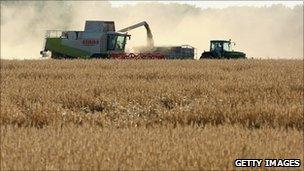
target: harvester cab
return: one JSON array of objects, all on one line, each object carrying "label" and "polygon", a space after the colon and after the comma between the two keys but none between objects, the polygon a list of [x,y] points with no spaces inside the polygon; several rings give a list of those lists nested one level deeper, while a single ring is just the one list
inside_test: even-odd
[{"label": "harvester cab", "polygon": [[43,57],[46,56],[47,52],[51,52],[51,58],[76,58],[80,57],[87,58],[93,57],[102,58],[106,58],[112,53],[124,53],[127,38],[131,39],[129,34],[121,32],[115,32],[115,26],[113,21],[86,21],[84,31],[69,31],[51,30],[47,31],[44,48],[40,53]]},{"label": "harvester cab", "polygon": [[231,46],[236,44],[230,40],[211,40],[210,43],[210,51],[204,51],[201,56],[200,59],[244,59],[246,58],[246,54],[242,52],[234,51]]}]

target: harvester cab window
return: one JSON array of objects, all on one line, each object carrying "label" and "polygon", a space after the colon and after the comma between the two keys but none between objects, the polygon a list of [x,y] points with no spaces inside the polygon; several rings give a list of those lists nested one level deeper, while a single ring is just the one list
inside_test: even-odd
[{"label": "harvester cab window", "polygon": [[117,50],[119,51],[124,50],[125,42],[125,38],[127,37],[122,35],[108,34],[107,44],[108,48],[108,50]]},{"label": "harvester cab window", "polygon": [[124,48],[125,36],[117,36],[116,43],[115,51],[116,50],[123,50]]},{"label": "harvester cab window", "polygon": [[115,48],[115,35],[113,34],[109,34],[107,37],[107,46],[108,50],[114,50]]}]

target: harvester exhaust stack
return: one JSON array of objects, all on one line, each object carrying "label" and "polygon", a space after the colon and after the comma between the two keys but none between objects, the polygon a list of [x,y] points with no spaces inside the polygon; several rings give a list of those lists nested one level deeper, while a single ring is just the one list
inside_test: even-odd
[{"label": "harvester exhaust stack", "polygon": [[143,26],[146,28],[147,34],[147,46],[151,48],[155,46],[154,45],[153,36],[150,28],[147,22],[145,21],[138,23],[133,25],[120,30],[117,32],[127,32],[136,28]]}]

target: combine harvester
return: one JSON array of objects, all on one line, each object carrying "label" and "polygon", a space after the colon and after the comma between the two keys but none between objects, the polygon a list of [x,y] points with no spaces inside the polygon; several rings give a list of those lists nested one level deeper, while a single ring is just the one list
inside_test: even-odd
[{"label": "combine harvester", "polygon": [[[169,58],[172,53],[165,53],[164,50],[158,50],[161,49],[167,49],[165,48],[155,48],[154,45],[153,36],[150,28],[148,24],[144,21],[120,30],[115,31],[115,26],[113,21],[86,21],[84,31],[71,31],[49,30],[46,33],[44,48],[40,53],[42,57],[46,57],[50,56],[54,59],[67,59],[84,58],[88,59],[92,58],[115,59],[162,59]],[[125,53],[125,47],[128,39],[130,39],[130,35],[126,32],[142,26],[146,27],[147,34],[147,44],[145,48],[150,50],[135,53]],[[178,51],[181,55],[182,51],[178,48],[174,48],[180,51]]]}]

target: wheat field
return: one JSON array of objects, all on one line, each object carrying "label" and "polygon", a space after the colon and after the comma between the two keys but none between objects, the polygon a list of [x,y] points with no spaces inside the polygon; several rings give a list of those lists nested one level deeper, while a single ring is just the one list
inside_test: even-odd
[{"label": "wheat field", "polygon": [[1,170],[107,170],[169,170],[212,170],[235,169],[233,163],[236,158],[300,158],[303,162],[303,132],[304,126],[303,109],[304,105],[303,60],[205,60],[201,61],[187,60],[33,60],[16,61],[1,60]]}]

